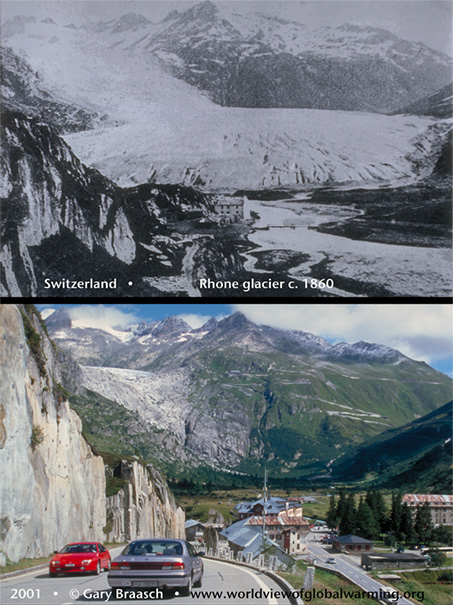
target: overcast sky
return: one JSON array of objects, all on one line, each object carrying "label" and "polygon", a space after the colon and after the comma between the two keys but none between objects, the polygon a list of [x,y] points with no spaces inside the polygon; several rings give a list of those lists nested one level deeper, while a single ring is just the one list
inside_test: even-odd
[{"label": "overcast sky", "polygon": [[[236,10],[242,13],[252,12],[276,16],[290,20],[297,20],[313,28],[324,25],[335,26],[345,23],[358,23],[386,29],[405,39],[422,42],[437,50],[452,55],[452,2],[433,0],[318,0],[306,2],[295,0],[222,0],[212,3],[227,11]],[[37,0],[5,0],[3,4],[3,20],[15,15],[22,15],[53,18],[61,24],[78,23],[85,21],[113,19],[129,12],[141,13],[154,22],[160,21],[172,10],[182,11],[198,3],[190,0]]]},{"label": "overcast sky", "polygon": [[[283,329],[295,329],[313,333],[334,342],[356,342],[361,340],[390,346],[416,360],[425,361],[446,374],[452,375],[452,355],[453,314],[451,305],[433,304],[429,305],[415,304],[244,304],[231,305],[213,304],[184,304],[52,305],[52,309],[70,307],[74,317],[93,327],[124,326],[142,320],[155,321],[171,315],[180,316],[195,329],[212,317],[221,319],[236,311],[241,311],[253,322]],[[37,305],[39,309],[46,309],[51,305]]]}]

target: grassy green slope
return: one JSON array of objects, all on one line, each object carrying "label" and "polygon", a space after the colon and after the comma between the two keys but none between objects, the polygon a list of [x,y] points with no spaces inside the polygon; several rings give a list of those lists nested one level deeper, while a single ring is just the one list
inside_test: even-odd
[{"label": "grassy green slope", "polygon": [[401,427],[389,430],[365,442],[338,460],[333,466],[333,475],[340,480],[351,480],[372,481],[384,486],[395,487],[403,486],[429,491],[433,488],[450,493],[452,488],[451,457],[452,401],[421,418]]},{"label": "grassy green slope", "polygon": [[[257,472],[263,462],[271,470],[279,470],[288,476],[325,470],[325,463],[339,456],[350,444],[357,444],[391,427],[399,426],[427,413],[448,399],[451,389],[451,380],[422,363],[407,361],[397,364],[358,364],[333,362],[302,355],[296,355],[273,351],[249,352],[240,347],[230,346],[221,350],[205,350],[190,359],[193,382],[191,397],[195,410],[208,407],[212,416],[218,417],[220,410],[227,408],[247,416],[251,425],[249,457],[238,467],[245,472]],[[224,429],[228,435],[228,424]]]},{"label": "grassy green slope", "polygon": [[119,404],[87,389],[84,394],[70,396],[69,401],[71,406],[82,419],[83,435],[96,451],[109,461],[111,457],[124,458],[135,456],[149,463],[155,464],[161,468],[168,464],[165,448],[162,448],[163,432],[156,429],[143,422],[137,413],[128,410]]}]

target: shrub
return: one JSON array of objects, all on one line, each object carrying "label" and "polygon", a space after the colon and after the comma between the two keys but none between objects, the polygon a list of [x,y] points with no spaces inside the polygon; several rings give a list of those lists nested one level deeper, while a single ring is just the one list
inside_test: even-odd
[{"label": "shrub", "polygon": [[445,582],[449,583],[449,584],[453,582],[453,570],[449,569],[451,570],[446,570],[441,572],[438,577],[438,581],[441,582]]},{"label": "shrub", "polygon": [[111,533],[113,529],[113,520],[114,518],[113,511],[109,510],[107,513],[106,524],[103,528],[103,532],[106,536],[107,535]]},{"label": "shrub", "polygon": [[21,310],[21,314],[23,322],[25,335],[27,340],[28,345],[33,356],[38,366],[39,370],[41,376],[44,377],[46,374],[45,360],[41,345],[41,337],[35,330],[31,321],[29,317],[26,313]]},{"label": "shrub", "polygon": [[53,393],[59,403],[61,403],[69,398],[69,394],[63,386],[59,383],[54,383],[53,388]]},{"label": "shrub", "polygon": [[32,428],[32,431],[30,441],[30,445],[33,452],[44,440],[44,433],[43,428],[39,426],[34,424]]}]

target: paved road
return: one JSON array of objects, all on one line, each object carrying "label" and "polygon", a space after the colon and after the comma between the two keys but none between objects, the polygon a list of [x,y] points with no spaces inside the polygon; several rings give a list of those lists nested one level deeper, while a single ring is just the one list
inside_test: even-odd
[{"label": "paved road", "polygon": [[[60,576],[50,579],[46,570],[34,571],[23,575],[2,580],[0,586],[0,602],[4,605],[77,605],[81,603],[93,602],[124,603],[124,601],[114,601],[107,580],[107,573],[102,573],[98,576]],[[289,600],[283,597],[275,598],[275,591],[283,591],[280,587],[268,577],[256,571],[219,561],[205,560],[205,570],[202,589],[193,589],[193,594],[204,591],[223,591],[223,594],[216,597],[210,596],[185,597],[166,594],[163,599],[148,600],[147,603],[173,602],[174,605],[185,605],[210,604],[220,602],[226,605],[289,605]],[[236,598],[227,595],[227,591],[245,591]],[[117,548],[111,551],[113,557],[118,555]],[[70,597],[70,591],[78,591],[79,597],[72,592]],[[265,596],[265,592],[271,593]]]},{"label": "paved road", "polygon": [[[321,566],[342,572],[345,576],[362,589],[366,591],[394,591],[395,589],[381,583],[368,576],[366,572],[358,565],[348,560],[347,555],[339,555],[323,548],[319,545],[315,545],[312,541],[307,544],[309,552],[317,557],[317,564]],[[405,598],[401,595],[397,602],[400,605],[414,605],[411,601]],[[326,559],[333,556],[336,560],[336,564],[327,564]]]}]

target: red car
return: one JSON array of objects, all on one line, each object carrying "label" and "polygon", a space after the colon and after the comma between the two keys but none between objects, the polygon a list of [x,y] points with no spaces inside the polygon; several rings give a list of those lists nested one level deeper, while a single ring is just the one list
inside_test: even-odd
[{"label": "red car", "polygon": [[99,574],[101,569],[110,570],[111,558],[109,551],[100,543],[94,542],[78,542],[68,544],[55,555],[50,562],[49,567],[49,575],[53,577],[60,573],[88,573]]}]

